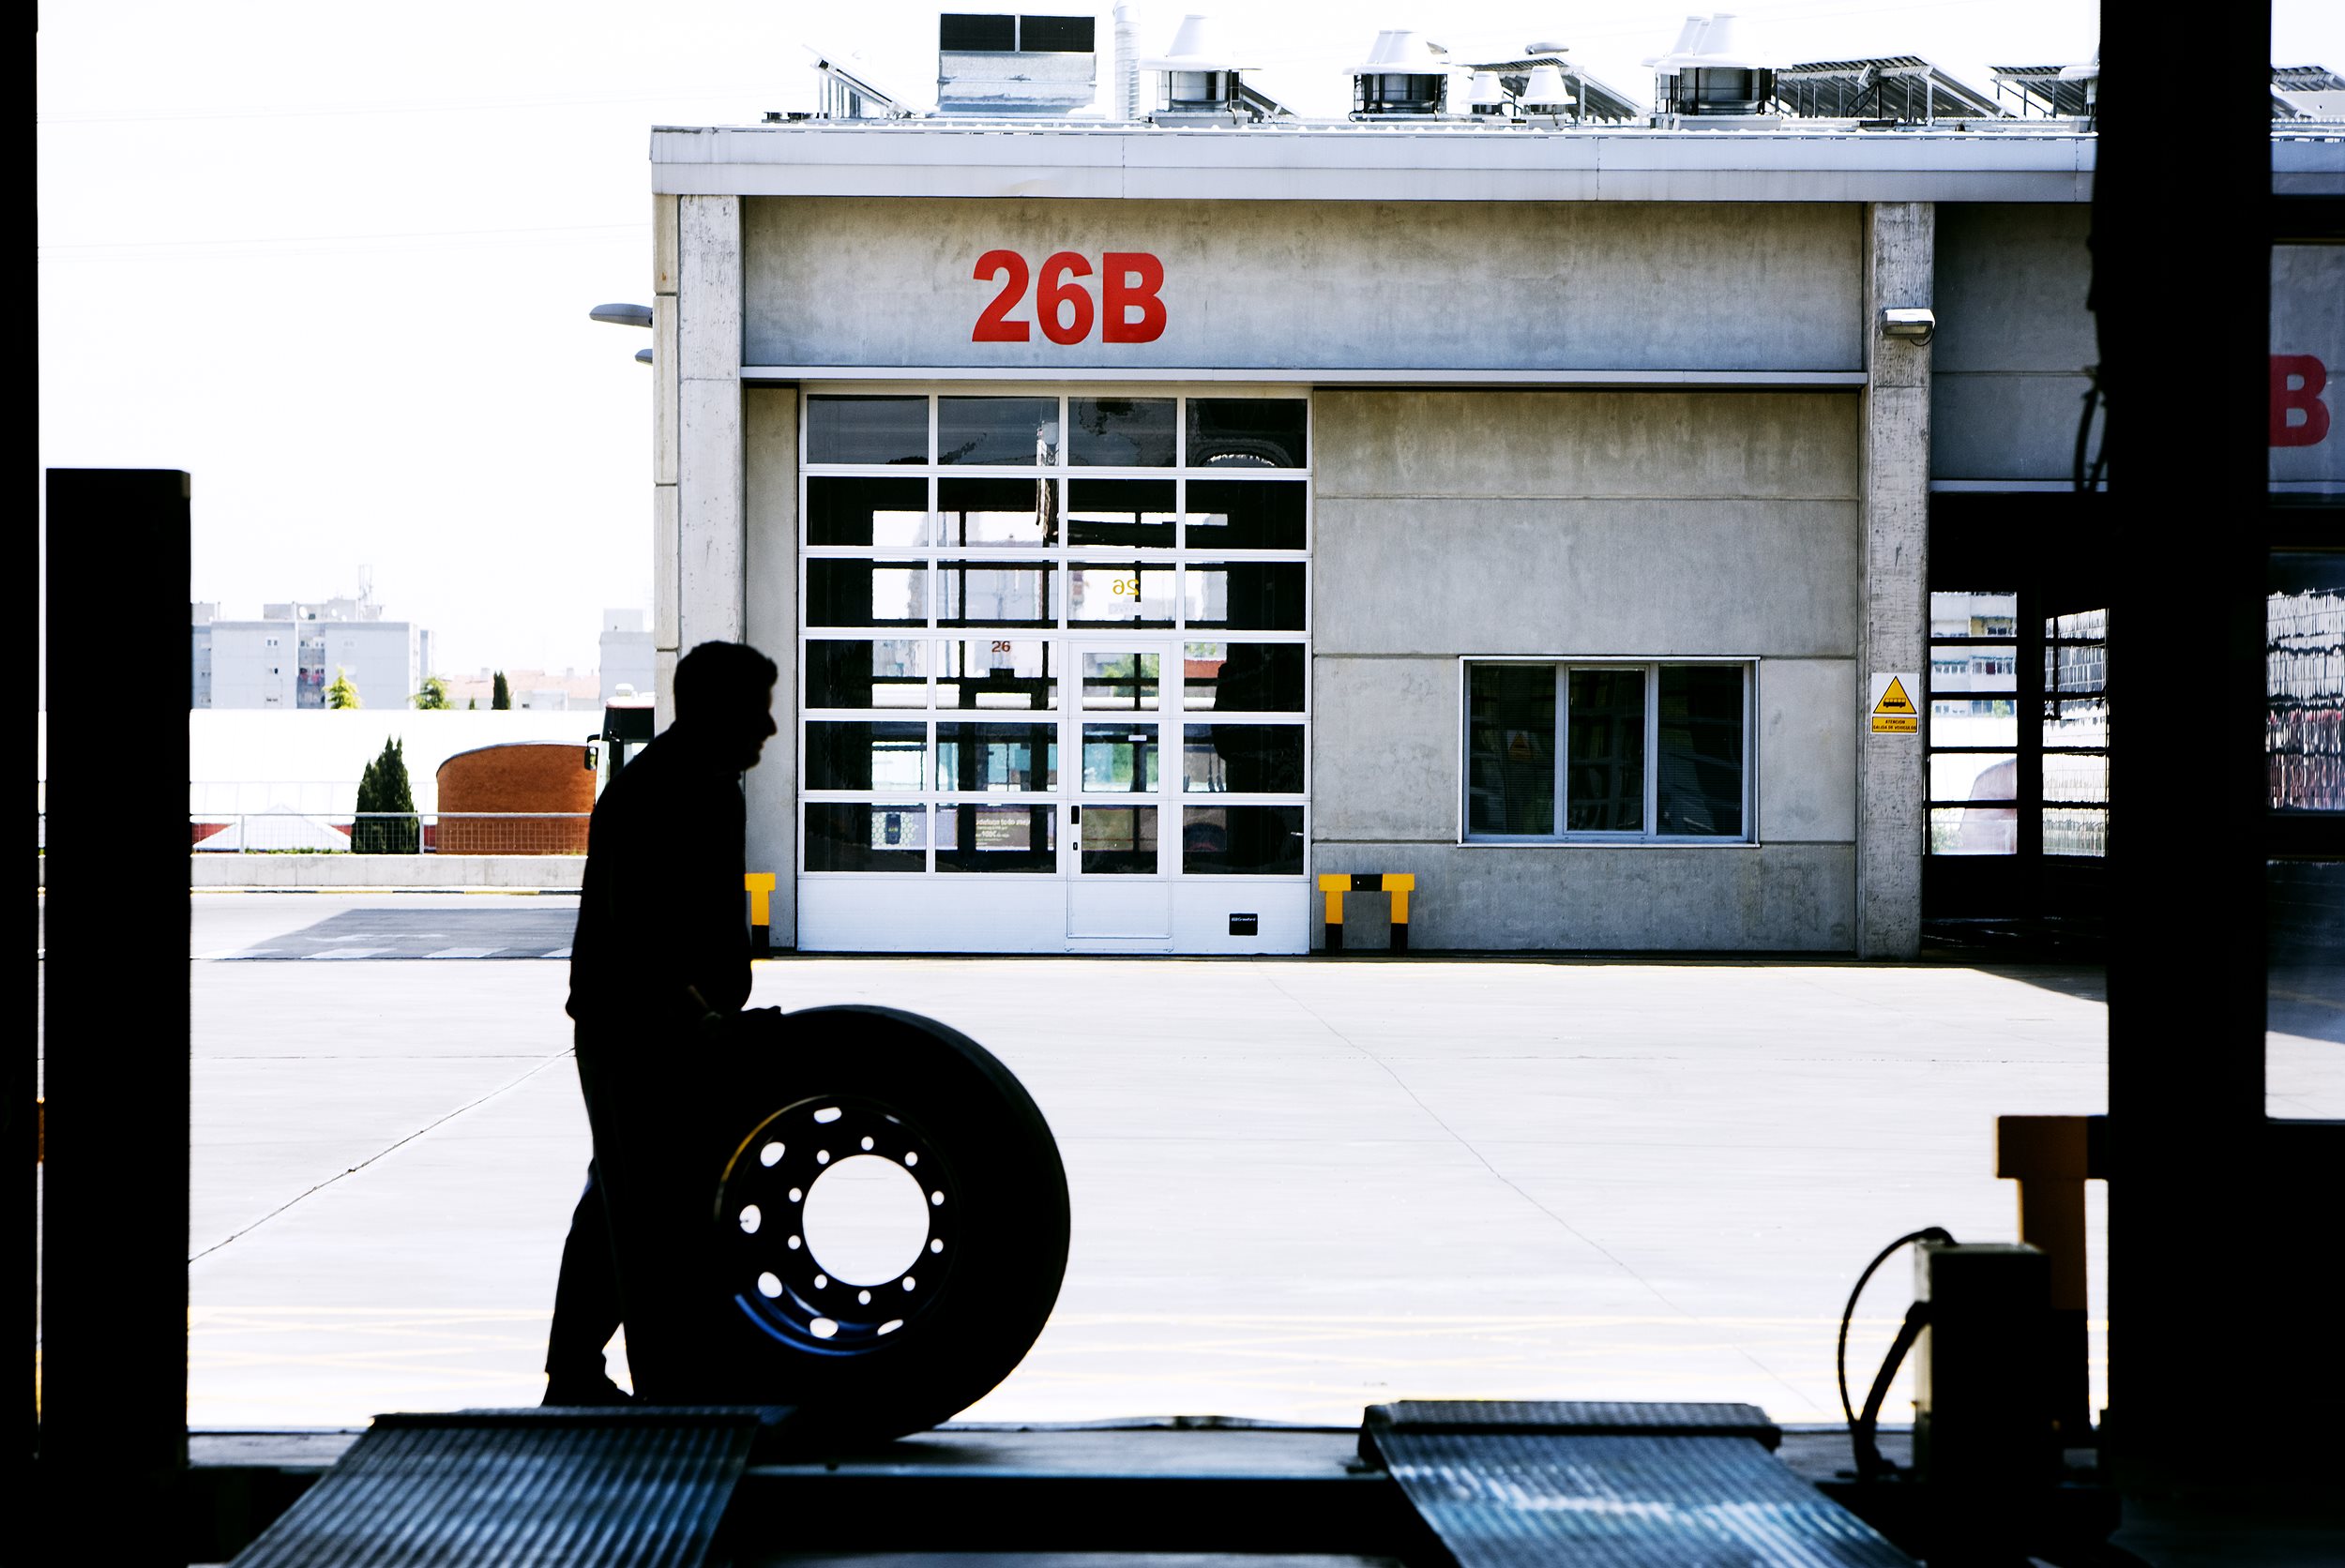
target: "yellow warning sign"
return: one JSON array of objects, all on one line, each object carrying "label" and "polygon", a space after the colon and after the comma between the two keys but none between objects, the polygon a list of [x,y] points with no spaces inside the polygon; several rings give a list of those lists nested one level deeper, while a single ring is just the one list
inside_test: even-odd
[{"label": "yellow warning sign", "polygon": [[1915,734],[1919,730],[1919,713],[1909,693],[1907,683],[1914,677],[1900,673],[1872,676],[1873,699],[1870,707],[1870,727],[1873,733]]}]

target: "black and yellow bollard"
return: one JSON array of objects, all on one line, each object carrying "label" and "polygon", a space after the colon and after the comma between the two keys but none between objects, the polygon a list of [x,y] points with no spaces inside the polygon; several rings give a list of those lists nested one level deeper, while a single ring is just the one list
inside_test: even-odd
[{"label": "black and yellow bollard", "polygon": [[769,957],[771,953],[770,929],[770,910],[771,897],[777,885],[776,873],[745,873],[745,886],[750,898],[750,919],[753,958]]},{"label": "black and yellow bollard", "polygon": [[1325,873],[1317,878],[1319,887],[1324,897],[1325,952],[1335,954],[1343,951],[1343,897],[1348,892],[1384,892],[1390,897],[1390,952],[1408,952],[1409,897],[1414,888],[1414,873]]}]

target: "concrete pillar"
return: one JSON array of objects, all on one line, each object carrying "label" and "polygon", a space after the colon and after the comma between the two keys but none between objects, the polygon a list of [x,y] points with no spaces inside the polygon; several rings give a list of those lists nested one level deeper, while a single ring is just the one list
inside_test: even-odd
[{"label": "concrete pillar", "polygon": [[677,544],[677,391],[676,313],[678,196],[659,194],[653,197],[654,343],[654,486],[652,512],[653,596],[651,618],[655,661],[655,724],[662,730],[673,718],[673,671],[677,656],[678,615],[676,586],[679,561]]},{"label": "concrete pillar", "polygon": [[[1927,559],[1930,431],[1929,348],[1882,337],[1880,320],[1884,309],[1930,306],[1934,265],[1934,206],[1928,204],[1880,204],[1868,206],[1864,233],[1867,384],[1861,418],[1862,482],[1859,564],[1860,675],[1922,671],[1927,656]],[[1897,959],[1917,957],[1920,938],[1922,860],[1927,837],[1924,734],[1875,734],[1860,711],[1857,754],[1856,945],[1860,957]]]},{"label": "concrete pillar", "polygon": [[743,393],[745,514],[745,639],[774,660],[779,669],[773,713],[780,732],[767,743],[760,764],[745,776],[747,867],[753,872],[774,872],[779,881],[770,905],[770,940],[777,949],[795,948],[795,812],[797,605],[798,395],[793,387],[747,387]]},{"label": "concrete pillar", "polygon": [[673,717],[670,701],[673,657],[705,641],[740,641],[744,635],[744,492],[740,369],[742,263],[737,197],[673,197],[674,248],[673,292],[656,300],[655,329],[663,349],[673,334],[674,371],[660,374],[664,397],[672,387],[673,466],[669,472],[673,524],[657,514],[655,585],[655,645],[660,659],[659,722]]}]

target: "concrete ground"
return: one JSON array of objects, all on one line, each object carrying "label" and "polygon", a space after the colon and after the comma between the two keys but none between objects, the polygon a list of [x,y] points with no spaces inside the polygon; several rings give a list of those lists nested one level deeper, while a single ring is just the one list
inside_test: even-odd
[{"label": "concrete ground", "polygon": [[[1787,1423],[1837,1420],[1832,1334],[1850,1283],[1880,1245],[1930,1223],[1971,1240],[2014,1235],[2014,1193],[1990,1174],[1994,1116],[2102,1109],[2103,1003],[2095,972],[1823,964],[1383,960],[782,959],[758,967],[756,1004],[882,1001],[934,1015],[983,1041],[1022,1078],[1057,1131],[1074,1195],[1073,1255],[1055,1317],[1024,1364],[968,1418],[1065,1421],[1177,1411],[1350,1424],[1369,1401],[1454,1396],[1747,1400]],[[553,896],[203,895],[194,899],[191,1426],[353,1425],[382,1410],[534,1403],[561,1238],[590,1150],[568,1048],[564,961],[425,954],[552,952],[572,902]],[[1910,1293],[1908,1270],[1892,1263],[1868,1292],[1850,1358],[1860,1391]],[[2094,1188],[2095,1321],[2103,1270]]]}]

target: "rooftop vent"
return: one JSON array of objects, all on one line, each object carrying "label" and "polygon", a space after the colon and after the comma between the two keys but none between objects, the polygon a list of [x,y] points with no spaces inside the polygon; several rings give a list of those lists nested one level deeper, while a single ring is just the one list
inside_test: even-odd
[{"label": "rooftop vent", "polygon": [[1091,16],[944,13],[939,20],[938,113],[951,115],[1029,116],[1071,114],[1091,108],[1097,94],[1096,19]]},{"label": "rooftop vent", "polygon": [[1521,97],[1522,105],[1526,113],[1537,114],[1561,114],[1570,108],[1574,100],[1560,68],[1552,65],[1541,65],[1532,68]]},{"label": "rooftop vent", "polygon": [[1412,29],[1391,29],[1379,32],[1367,62],[1354,68],[1355,118],[1431,117],[1443,113],[1448,75],[1445,52],[1425,40]]},{"label": "rooftop vent", "polygon": [[1509,117],[1518,110],[1536,117],[1568,113],[1574,123],[1642,121],[1649,112],[1643,102],[1606,84],[1566,58],[1566,45],[1555,42],[1537,42],[1526,45],[1523,58],[1462,62],[1460,68],[1472,73],[1466,98],[1474,114],[1490,118]]},{"label": "rooftop vent", "polygon": [[1241,121],[1263,117],[1250,107],[1240,81],[1240,71],[1255,68],[1220,46],[1211,17],[1202,13],[1186,14],[1165,55],[1139,60],[1139,68],[1159,74],[1158,121]]},{"label": "rooftop vent", "polygon": [[1671,53],[1652,62],[1657,75],[1657,111],[1672,117],[1749,118],[1767,113],[1775,98],[1775,69],[1747,42],[1739,19],[1732,13],[1717,13],[1709,17],[1688,16]]}]

